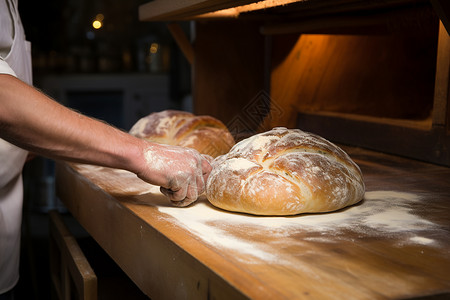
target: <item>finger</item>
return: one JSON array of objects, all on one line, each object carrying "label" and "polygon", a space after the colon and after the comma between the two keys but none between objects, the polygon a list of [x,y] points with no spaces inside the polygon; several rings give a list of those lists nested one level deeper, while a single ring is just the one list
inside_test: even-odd
[{"label": "finger", "polygon": [[178,207],[185,207],[193,203],[194,201],[195,203],[195,200],[189,199],[185,199],[181,201],[171,201],[172,205]]},{"label": "finger", "polygon": [[202,174],[206,174],[210,175],[208,174],[212,171],[212,167],[209,160],[208,162],[208,159],[202,159],[202,166],[201,164],[202,170]]},{"label": "finger", "polygon": [[175,191],[162,187],[160,187],[160,191],[167,197],[168,197],[170,201],[181,201],[186,198],[187,190],[187,186],[183,187],[179,188],[181,189]]},{"label": "finger", "polygon": [[207,181],[210,173],[206,174],[204,174],[203,177],[203,192],[204,192],[206,191]]},{"label": "finger", "polygon": [[208,178],[212,170],[212,168],[210,164],[209,166],[206,170],[204,169],[203,168],[202,178],[202,182],[203,188],[202,186],[202,191],[205,191],[206,190],[206,186]]},{"label": "finger", "polygon": [[173,194],[173,191],[170,190],[163,187],[160,187],[160,190],[162,194],[170,199],[172,194]]},{"label": "finger", "polygon": [[206,154],[201,154],[202,157],[206,160],[207,160],[208,163],[210,163],[215,159],[211,156]]},{"label": "finger", "polygon": [[196,200],[197,200],[199,194],[198,189],[197,183],[195,182],[191,182],[188,186],[185,200],[192,202]]},{"label": "finger", "polygon": [[184,207],[189,205],[197,200],[199,194],[198,192],[197,185],[195,182],[190,184],[187,187],[186,197],[183,200],[179,201],[172,201],[172,204],[175,206],[180,207]]},{"label": "finger", "polygon": [[205,179],[205,175],[198,174],[196,177],[196,186],[197,194],[200,195],[205,191],[206,184]]}]

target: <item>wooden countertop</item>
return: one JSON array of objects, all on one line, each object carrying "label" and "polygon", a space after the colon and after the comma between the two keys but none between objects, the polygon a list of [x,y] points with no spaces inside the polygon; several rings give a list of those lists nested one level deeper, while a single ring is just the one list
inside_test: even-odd
[{"label": "wooden countertop", "polygon": [[203,198],[188,208],[173,208],[155,187],[144,183],[133,175],[124,171],[81,165],[57,164],[57,194],[76,218],[139,287],[145,293],[155,299],[298,299],[310,297],[325,299],[400,299],[436,295],[450,295],[450,169],[438,166],[353,148],[344,148],[362,168],[366,184],[366,196],[362,203],[338,212],[323,214],[312,214],[289,217],[260,217],[226,212],[213,207]]}]

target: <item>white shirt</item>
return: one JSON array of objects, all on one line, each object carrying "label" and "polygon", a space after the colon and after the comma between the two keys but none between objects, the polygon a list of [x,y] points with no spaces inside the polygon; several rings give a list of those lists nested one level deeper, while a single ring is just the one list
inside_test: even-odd
[{"label": "white shirt", "polygon": [[[4,293],[13,288],[18,281],[19,277],[20,241],[23,197],[22,170],[27,156],[27,152],[1,139],[0,140],[0,294]],[[31,66],[30,43],[26,42],[18,11],[18,5],[17,0],[0,0],[0,74],[9,74],[17,77],[29,84],[32,84]]]}]

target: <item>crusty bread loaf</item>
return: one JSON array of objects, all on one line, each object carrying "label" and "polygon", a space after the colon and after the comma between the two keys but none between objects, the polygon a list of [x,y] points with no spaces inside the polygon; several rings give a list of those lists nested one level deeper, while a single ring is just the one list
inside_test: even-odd
[{"label": "crusty bread loaf", "polygon": [[343,150],[321,137],[295,129],[289,129],[278,127],[264,133],[255,135],[236,144],[227,154],[218,157],[212,162],[213,169],[208,179],[206,194],[209,201],[215,206],[227,210],[258,215],[293,215],[302,213],[325,212],[333,211],[358,202],[363,198],[365,187],[360,169]]},{"label": "crusty bread loaf", "polygon": [[191,113],[174,110],[167,110],[160,112],[152,113],[147,116],[142,118],[130,129],[129,133],[140,138],[159,143],[193,148],[199,151],[200,153],[209,155],[213,157],[227,153],[234,144],[234,139],[225,125],[220,121],[210,116],[197,116]]}]

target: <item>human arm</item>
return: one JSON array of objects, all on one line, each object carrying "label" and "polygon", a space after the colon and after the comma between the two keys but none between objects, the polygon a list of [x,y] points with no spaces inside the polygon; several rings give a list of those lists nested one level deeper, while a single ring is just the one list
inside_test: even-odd
[{"label": "human arm", "polygon": [[[190,149],[154,144],[132,136],[118,129],[69,109],[51,99],[39,91],[10,75],[0,74],[0,137],[20,147],[50,158],[93,164],[123,169],[136,173],[139,177],[148,182],[163,187],[162,191],[172,200],[182,205],[194,201],[200,193],[204,190],[206,179],[211,169],[209,163],[197,152]],[[171,163],[171,167],[166,166]]]}]

